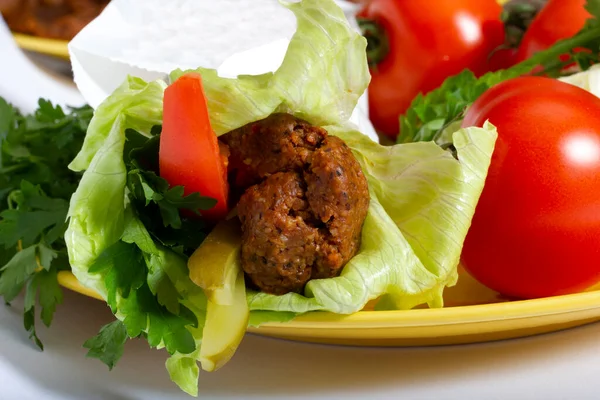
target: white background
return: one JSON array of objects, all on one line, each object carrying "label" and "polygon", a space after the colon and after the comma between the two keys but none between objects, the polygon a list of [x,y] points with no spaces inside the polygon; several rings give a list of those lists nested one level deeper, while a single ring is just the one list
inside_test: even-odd
[{"label": "white background", "polygon": [[[429,399],[441,400],[454,399],[578,400],[600,398],[600,323],[563,332],[516,340],[474,345],[422,348],[357,348],[303,344],[247,335],[235,356],[223,369],[213,374],[202,373],[200,379],[200,397],[230,399],[252,398],[290,399],[294,398],[329,399],[391,398],[412,400]],[[22,302],[16,302],[13,307],[0,306],[0,400],[109,399],[122,400],[189,399],[170,382],[164,366],[165,352],[148,349],[144,341],[130,341],[126,347],[125,356],[111,373],[99,360],[85,359],[86,350],[80,346],[111,318],[109,310],[100,302],[66,291],[64,304],[60,306],[51,329],[38,328],[47,351],[39,352],[31,343],[22,327]],[[0,21],[0,95],[26,109],[33,106],[39,96],[77,101],[77,91],[46,79],[30,65],[18,64],[22,60]]]}]

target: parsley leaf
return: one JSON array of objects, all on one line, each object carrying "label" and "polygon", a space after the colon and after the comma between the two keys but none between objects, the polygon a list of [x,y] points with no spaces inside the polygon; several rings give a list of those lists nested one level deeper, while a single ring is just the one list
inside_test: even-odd
[{"label": "parsley leaf", "polygon": [[90,273],[102,274],[108,292],[107,301],[114,313],[117,307],[125,317],[123,322],[129,337],[136,337],[143,334],[147,337],[150,346],[155,347],[164,345],[171,354],[176,352],[189,353],[195,350],[195,341],[187,326],[197,326],[198,322],[196,316],[188,309],[179,303],[179,295],[174,285],[157,263],[170,261],[162,258],[156,246],[149,238],[149,234],[131,209],[126,215],[126,225],[122,239],[105,250],[96,260],[90,268]]},{"label": "parsley leaf", "polygon": [[56,270],[50,271],[42,271],[38,273],[31,279],[27,283],[25,293],[24,310],[25,308],[24,323],[25,329],[29,332],[31,340],[43,351],[43,345],[37,335],[35,327],[35,313],[36,297],[39,296],[39,303],[41,307],[41,319],[46,326],[50,326],[55,311],[58,304],[62,303],[63,297],[58,283]]},{"label": "parsley leaf", "polygon": [[16,253],[7,264],[0,268],[1,275],[0,276],[0,294],[4,297],[5,301],[9,302],[13,300],[23,288],[26,282],[38,267],[36,256],[36,246],[31,246]]},{"label": "parsley leaf", "polygon": [[123,322],[116,320],[102,327],[97,335],[87,340],[83,345],[83,347],[89,349],[89,350],[86,356],[92,358],[96,358],[100,360],[108,366],[109,370],[112,370],[115,365],[122,356],[124,351],[124,346],[127,339],[127,331]]},{"label": "parsley leaf", "polygon": [[40,266],[47,271],[49,271],[53,260],[58,257],[58,253],[54,250],[43,243],[38,244],[38,250],[39,262]]},{"label": "parsley leaf", "polygon": [[0,214],[2,221],[0,225],[0,243],[6,247],[12,247],[22,240],[22,246],[28,246],[39,241],[41,236],[48,230],[51,243],[64,233],[65,222],[68,210],[68,201],[61,199],[50,199],[39,188],[24,180],[21,183],[21,190],[11,192],[10,201],[15,204],[16,208],[4,210]]},{"label": "parsley leaf", "polygon": [[179,302],[180,296],[171,280],[166,275],[163,270],[159,268],[156,268],[148,273],[148,284],[150,289],[157,297],[158,302],[162,305],[165,306],[168,311],[176,315],[180,314],[180,306]]},{"label": "parsley leaf", "polygon": [[151,254],[158,254],[158,249],[148,232],[132,208],[126,208],[125,218],[126,222],[124,231],[121,240],[127,243],[136,244],[144,253]]},{"label": "parsley leaf", "polygon": [[118,241],[100,254],[88,271],[93,274],[101,273],[105,274],[105,280],[108,292],[107,302],[114,313],[117,307],[117,291],[122,297],[127,298],[131,292],[140,288],[144,283],[146,277],[147,271],[142,252],[136,245]]},{"label": "parsley leaf", "polygon": [[66,221],[69,200],[78,184],[81,174],[69,170],[67,166],[81,148],[86,131],[94,111],[88,106],[64,109],[40,98],[38,109],[32,115],[23,115],[4,99],[0,97],[0,294],[6,302],[11,302],[24,288],[25,292],[24,317],[24,326],[32,340],[43,350],[43,346],[37,335],[35,325],[36,309],[40,310],[41,319],[45,325],[50,326],[56,308],[62,301],[62,293],[57,278],[58,270],[69,268],[63,236],[67,226]]},{"label": "parsley leaf", "polygon": [[195,351],[195,341],[187,326],[197,326],[198,322],[193,313],[183,306],[180,307],[180,315],[173,314],[159,304],[147,285],[143,285],[140,289],[132,293],[128,298],[123,300],[120,306],[122,311],[126,316],[124,321],[129,337],[136,337],[146,331],[149,345],[155,348],[163,343],[170,354],[177,352],[187,354]]},{"label": "parsley leaf", "polygon": [[[4,139],[8,134],[9,130],[15,114],[15,112],[11,106],[6,102],[6,100],[0,97],[0,139]],[[1,159],[0,162],[1,165]]]},{"label": "parsley leaf", "polygon": [[25,330],[29,333],[29,339],[33,341],[41,351],[45,350],[43,344],[37,335],[35,328],[35,305],[33,305],[29,308],[26,308],[24,314],[24,326]]},{"label": "parsley leaf", "polygon": [[63,297],[57,278],[57,271],[54,269],[49,271],[41,271],[34,276],[34,281],[37,286],[39,297],[39,303],[41,307],[41,318],[43,323],[48,327],[50,326],[57,306],[62,303]]},{"label": "parsley leaf", "polygon": [[199,214],[198,210],[204,210],[212,208],[217,203],[214,199],[203,197],[197,192],[185,196],[183,186],[177,186],[170,188],[166,180],[160,177],[151,171],[143,171],[135,169],[128,172],[128,186],[132,193],[134,198],[138,204],[143,204],[145,208],[152,203],[157,204],[164,227],[171,227],[177,229],[181,228],[182,224],[180,216],[180,209],[189,210]]}]

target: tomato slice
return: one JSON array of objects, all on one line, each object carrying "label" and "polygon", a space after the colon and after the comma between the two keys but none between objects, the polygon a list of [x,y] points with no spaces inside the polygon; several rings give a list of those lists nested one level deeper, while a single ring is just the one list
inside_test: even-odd
[{"label": "tomato slice", "polygon": [[227,202],[229,190],[227,180],[226,156],[221,155],[219,143],[210,123],[207,105],[200,74],[195,73],[189,73],[180,77],[165,90],[163,108],[163,124],[159,152],[159,161],[160,175],[173,186],[182,185],[186,195],[196,192],[217,200],[217,204],[211,209],[202,211],[202,215],[207,219],[213,221],[224,218],[228,212]]}]

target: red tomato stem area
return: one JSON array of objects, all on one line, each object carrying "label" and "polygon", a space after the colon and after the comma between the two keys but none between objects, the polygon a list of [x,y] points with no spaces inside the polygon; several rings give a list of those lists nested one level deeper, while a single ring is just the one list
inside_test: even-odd
[{"label": "red tomato stem area", "polygon": [[190,73],[179,78],[165,90],[163,108],[163,124],[160,142],[159,155],[160,176],[167,180],[171,186],[183,185],[186,196],[197,191],[204,196],[210,197],[217,200],[217,204],[209,210],[201,210],[202,216],[210,221],[217,221],[225,217],[228,212],[227,154],[221,152],[219,143],[210,123],[207,105],[200,74]]},{"label": "red tomato stem area", "polygon": [[463,126],[482,126],[487,119],[498,128],[498,137],[483,191],[477,206],[471,226],[464,244],[462,260],[466,270],[478,281],[501,294],[515,298],[536,298],[578,292],[598,283],[600,277],[600,99],[583,89],[554,79],[538,77],[524,77],[503,82],[484,93],[467,111]]},{"label": "red tomato stem area", "polygon": [[395,139],[399,131],[399,117],[406,112],[414,98],[420,93],[425,94],[441,85],[445,79],[469,68],[478,77],[493,68],[489,58],[491,53],[504,43],[505,32],[503,23],[500,19],[502,8],[496,0],[437,0],[430,5],[422,0],[372,0],[365,3],[358,16],[369,40],[368,54],[372,69],[368,95],[371,121],[377,130]]}]

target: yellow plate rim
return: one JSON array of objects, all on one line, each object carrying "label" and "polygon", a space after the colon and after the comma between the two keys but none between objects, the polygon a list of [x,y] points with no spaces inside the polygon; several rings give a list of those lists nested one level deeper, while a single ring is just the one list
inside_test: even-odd
[{"label": "yellow plate rim", "polygon": [[22,49],[35,52],[67,59],[69,58],[68,45],[69,41],[56,39],[45,38],[29,35],[17,33],[13,33],[13,36],[18,46]]},{"label": "yellow plate rim", "polygon": [[[385,311],[362,311],[348,315],[341,315],[325,312],[311,312],[298,316],[294,320],[284,323],[265,323],[260,327],[278,327],[283,325],[287,328],[294,329],[324,329],[328,330],[349,329],[372,329],[398,327],[415,327],[438,326],[472,323],[479,323],[512,319],[523,319],[542,316],[564,314],[592,309],[600,307],[600,290],[587,292],[536,299],[463,306],[458,306],[436,309],[420,309]],[[104,301],[100,295],[80,284],[72,273],[68,271],[60,271],[58,278],[59,282],[63,287],[87,296]]]}]

